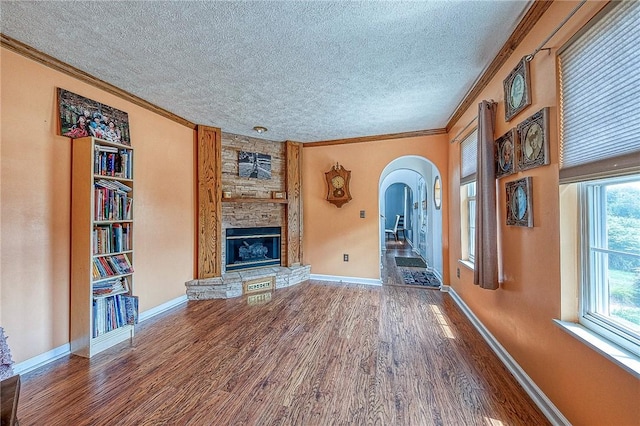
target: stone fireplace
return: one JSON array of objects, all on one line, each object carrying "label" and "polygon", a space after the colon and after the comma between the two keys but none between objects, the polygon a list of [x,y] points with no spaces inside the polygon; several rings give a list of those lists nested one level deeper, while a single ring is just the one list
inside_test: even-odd
[{"label": "stone fireplace", "polygon": [[246,228],[230,228],[226,229],[225,271],[227,272],[271,266],[281,266],[281,227],[248,227]]},{"label": "stone fireplace", "polygon": [[[293,142],[281,143],[221,132],[217,129],[198,125],[199,214],[198,278],[187,282],[187,295],[190,300],[237,297],[242,295],[263,301],[269,300],[270,291],[294,285],[309,280],[311,267],[302,263],[301,144]],[[272,171],[270,179],[254,179],[240,176],[238,163],[239,151],[256,152],[271,156]],[[272,196],[275,192],[287,194],[284,198]],[[223,198],[222,191],[231,193]]]}]

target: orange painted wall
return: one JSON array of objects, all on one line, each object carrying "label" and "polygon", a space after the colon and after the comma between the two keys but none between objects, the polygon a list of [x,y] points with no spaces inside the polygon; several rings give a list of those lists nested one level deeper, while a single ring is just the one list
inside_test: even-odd
[{"label": "orange painted wall", "polygon": [[8,342],[15,362],[21,362],[66,344],[69,340],[71,139],[56,135],[56,87],[60,87],[127,112],[130,120],[132,144],[135,150],[134,244],[135,248],[135,293],[140,296],[140,312],[145,311],[185,294],[184,282],[194,277],[195,214],[194,171],[194,134],[192,130],[89,85],[2,48],[1,53],[1,170],[1,216],[0,323],[9,337]]},{"label": "orange painted wall", "polygon": [[[553,318],[560,318],[561,304],[560,269],[558,159],[558,99],[556,63],[556,51],[603,6],[604,2],[587,2],[580,11],[547,45],[552,47],[551,54],[541,51],[531,63],[532,105],[508,122],[504,120],[503,80],[523,56],[533,51],[573,9],[578,2],[556,2],[549,9],[488,86],[449,133],[451,139],[477,114],[477,104],[484,99],[499,101],[495,137],[500,136],[543,107],[551,107],[550,134],[551,164],[499,180],[498,205],[500,227],[498,239],[502,261],[501,288],[495,291],[482,290],[473,285],[473,272],[458,262],[460,255],[459,144],[452,144],[449,150],[450,208],[449,234],[451,245],[449,264],[450,285],[570,422],[577,425],[640,425],[640,381],[630,374],[564,332],[552,323]],[[533,176],[534,228],[506,227],[505,222],[505,183],[524,176]],[[461,278],[456,278],[456,268],[460,268]]]},{"label": "orange painted wall", "polygon": [[[477,100],[446,135],[303,149],[304,261],[312,265],[312,273],[369,278],[379,278],[379,245],[378,186],[381,171],[391,160],[406,155],[422,155],[437,165],[443,177],[443,236],[444,282],[451,286],[566,417],[575,425],[638,425],[640,417],[640,385],[637,379],[554,326],[551,319],[560,317],[559,215],[556,50],[605,3],[589,2],[551,41],[552,53],[540,52],[531,65],[533,104],[509,123],[505,123],[502,81],[523,55],[532,52],[577,3],[555,2]],[[195,259],[194,137],[191,130],[74,79],[3,49],[1,53],[0,118],[0,323],[7,333],[14,360],[20,362],[68,343],[69,315],[70,187],[70,140],[55,135],[55,87],[62,87],[128,112],[136,158],[136,293],[140,295],[141,312],[184,294],[184,282],[193,278]],[[551,164],[520,174],[534,177],[534,229],[501,226],[498,238],[502,255],[503,285],[498,291],[481,290],[472,285],[472,272],[458,263],[460,250],[459,185],[459,145],[448,143],[477,113],[476,104],[483,99],[499,100],[496,137],[545,105],[551,107]],[[339,209],[325,201],[324,173],[337,161],[352,171],[352,201]],[[504,182],[516,177],[500,179],[499,204],[504,205]],[[341,261],[343,252],[351,254],[348,264]],[[360,209],[367,211],[366,219],[359,219]],[[504,209],[500,208],[500,222],[504,224]],[[461,278],[456,278],[456,268],[461,267]]]},{"label": "orange painted wall", "polygon": [[[443,188],[447,187],[447,168],[448,142],[445,134],[420,137],[330,146],[309,147],[303,149],[304,257],[304,264],[310,264],[312,274],[380,279],[379,206],[378,202],[380,177],[383,170],[394,159],[407,155],[422,156],[436,165],[442,175]],[[350,190],[353,200],[339,208],[326,201],[326,183],[324,174],[337,162],[351,172]],[[443,203],[443,228],[447,227],[446,199]],[[443,241],[445,265],[447,261],[446,246]],[[360,219],[360,210],[365,210],[366,218]],[[349,262],[343,262],[344,253],[349,254]]]}]

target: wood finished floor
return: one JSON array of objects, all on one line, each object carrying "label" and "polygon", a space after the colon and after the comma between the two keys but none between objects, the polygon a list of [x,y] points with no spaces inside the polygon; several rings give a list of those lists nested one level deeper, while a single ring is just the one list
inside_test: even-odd
[{"label": "wood finished floor", "polygon": [[[251,306],[245,298],[190,302],[138,325],[133,343],[123,343],[89,360],[71,355],[24,376],[18,412],[21,425],[504,425],[544,425],[548,422],[448,296],[440,291],[395,285],[381,287],[311,281],[274,292],[270,302]],[[385,275],[396,276],[394,257],[398,252],[389,249],[385,257]]]},{"label": "wood finished floor", "polygon": [[[396,266],[395,257],[418,257],[418,255],[414,253],[411,246],[402,239],[397,240],[389,239],[386,242],[386,251],[383,253],[381,277],[383,285],[394,285],[407,286],[425,289],[425,287],[405,284],[401,276],[400,269]],[[424,270],[424,268],[414,267],[402,267],[411,270]]]}]

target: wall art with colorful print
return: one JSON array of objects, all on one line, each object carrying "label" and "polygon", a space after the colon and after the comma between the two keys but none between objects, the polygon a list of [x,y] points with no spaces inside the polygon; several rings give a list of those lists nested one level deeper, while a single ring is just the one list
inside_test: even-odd
[{"label": "wall art with colorful print", "polygon": [[59,111],[59,135],[70,137],[74,139],[89,136],[126,145],[131,145],[129,129],[128,113],[122,111],[58,87],[57,91]]}]

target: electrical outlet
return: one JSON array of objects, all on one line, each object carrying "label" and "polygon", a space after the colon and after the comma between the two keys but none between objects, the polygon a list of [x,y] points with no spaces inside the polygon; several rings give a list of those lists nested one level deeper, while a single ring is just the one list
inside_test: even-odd
[{"label": "electrical outlet", "polygon": [[348,262],[349,260],[349,255],[347,254],[343,254],[343,260],[344,262]]},{"label": "electrical outlet", "polygon": [[457,268],[457,274],[456,272],[457,278],[460,278],[460,268]]},{"label": "electrical outlet", "polygon": [[365,210],[361,210],[360,213],[360,218],[365,218]]}]

